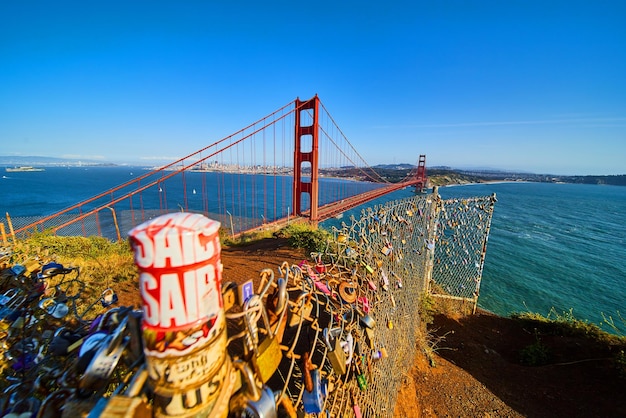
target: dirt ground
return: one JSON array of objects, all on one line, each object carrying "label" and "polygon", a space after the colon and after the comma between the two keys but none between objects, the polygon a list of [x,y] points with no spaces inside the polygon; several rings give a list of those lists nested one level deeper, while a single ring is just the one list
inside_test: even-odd
[{"label": "dirt ground", "polygon": [[[541,343],[550,350],[549,364],[544,366],[525,366],[520,363],[520,350],[536,342],[536,336],[533,329],[525,329],[519,322],[481,311],[474,315],[462,319],[438,314],[429,328],[432,340],[437,342],[431,360],[422,352],[417,355],[400,391],[394,417],[626,417],[626,378],[619,375],[611,360],[616,353],[582,339],[541,335]],[[244,247],[222,249],[222,261],[224,265],[223,280],[240,282],[257,278],[261,269],[269,267],[275,270],[283,262],[296,263],[309,257],[303,251],[291,249],[283,239],[269,239]],[[135,301],[119,301],[131,304]]]},{"label": "dirt ground", "polygon": [[472,316],[457,320],[443,315],[436,316],[430,330],[436,338],[441,338],[435,358],[435,367],[430,366],[424,355],[418,356],[401,392],[395,417],[626,417],[625,378],[620,376],[611,360],[616,353],[583,339],[558,336],[541,335],[540,339],[542,344],[549,349],[548,365],[531,367],[520,364],[520,350],[537,342],[534,330],[524,328],[520,323],[509,318],[499,317],[487,312],[480,312]]}]

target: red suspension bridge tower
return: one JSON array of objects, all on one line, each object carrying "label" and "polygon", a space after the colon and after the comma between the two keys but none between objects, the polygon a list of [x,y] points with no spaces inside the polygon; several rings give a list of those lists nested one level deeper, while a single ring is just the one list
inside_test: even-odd
[{"label": "red suspension bridge tower", "polygon": [[[326,219],[329,211],[328,205],[319,208],[319,137],[320,133],[319,118],[320,102],[317,94],[314,97],[308,100],[302,101],[299,98],[295,100],[294,133],[295,142],[294,153],[293,210],[291,214],[297,216],[308,217],[310,223],[315,225],[321,220]],[[403,182],[392,184],[372,192],[366,193],[359,197],[346,198],[335,204],[336,207],[332,213],[338,213],[391,191],[410,185],[415,185],[417,194],[423,192],[427,182],[426,171],[426,155],[420,155],[417,169]],[[302,198],[309,196],[310,209],[307,215]]]},{"label": "red suspension bridge tower", "polygon": [[[295,103],[296,110],[295,115],[295,139],[294,162],[293,210],[293,216],[302,216],[302,198],[305,193],[309,195],[310,201],[310,219],[311,223],[316,224],[318,220],[318,216],[319,174],[318,170],[319,156],[319,125],[319,99],[316,94],[312,99],[306,101],[302,101],[298,98]],[[310,181],[303,181],[303,167],[304,163],[310,163]],[[312,123],[303,126],[308,120]]]},{"label": "red suspension bridge tower", "polygon": [[426,155],[420,155],[419,157],[418,166],[416,174],[416,179],[417,181],[415,186],[416,188],[416,192],[421,193],[426,186],[427,179],[426,174]]}]

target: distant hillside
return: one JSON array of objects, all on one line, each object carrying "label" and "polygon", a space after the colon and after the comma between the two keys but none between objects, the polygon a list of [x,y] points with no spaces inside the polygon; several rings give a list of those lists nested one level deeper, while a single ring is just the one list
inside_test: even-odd
[{"label": "distant hillside", "polygon": [[[626,186],[626,175],[596,176],[558,176],[546,174],[522,173],[498,171],[494,170],[461,170],[445,167],[427,168],[426,171],[429,183],[428,187],[455,184],[482,183],[492,181],[523,181],[536,182],[614,185]],[[393,183],[403,181],[416,167],[409,164],[395,164],[393,165],[381,165],[373,167],[373,171],[369,169],[359,169],[352,167],[340,169],[320,169],[321,175],[349,178],[364,181],[377,181],[381,179]]]},{"label": "distant hillside", "polygon": [[59,158],[54,157],[32,156],[0,156],[0,166],[5,166],[9,167],[16,166],[75,166],[79,165],[100,166],[115,166],[116,164],[101,161],[85,159]]}]

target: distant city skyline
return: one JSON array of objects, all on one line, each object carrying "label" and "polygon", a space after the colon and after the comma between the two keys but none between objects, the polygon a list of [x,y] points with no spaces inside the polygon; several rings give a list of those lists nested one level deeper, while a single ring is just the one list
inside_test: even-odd
[{"label": "distant city skyline", "polygon": [[47,3],[2,2],[0,14],[6,17],[0,28],[0,138],[3,155],[39,155],[120,163],[162,164],[172,162],[233,133],[297,98],[307,99],[317,94],[344,134],[370,165],[417,162],[419,154],[427,154],[427,165],[569,175],[626,175],[626,1],[549,1],[502,2],[493,0],[466,2],[454,0],[372,3],[355,1],[303,3],[275,1],[272,8],[260,2],[203,2],[194,0],[177,5],[159,0],[145,4],[114,1],[103,3],[77,2]]}]

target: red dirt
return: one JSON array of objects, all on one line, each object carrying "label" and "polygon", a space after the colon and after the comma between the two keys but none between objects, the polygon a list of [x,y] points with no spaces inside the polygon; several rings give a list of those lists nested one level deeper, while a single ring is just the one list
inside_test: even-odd
[{"label": "red dirt", "polygon": [[[527,329],[518,321],[480,311],[474,315],[462,318],[437,315],[428,330],[438,342],[433,357],[434,368],[424,353],[419,353],[401,388],[394,417],[626,417],[625,379],[621,378],[611,359],[615,357],[615,352],[584,339],[540,334],[540,341],[551,353],[548,365],[531,367],[520,364],[520,351],[537,341],[533,329]],[[303,251],[290,248],[285,239],[268,239],[243,247],[224,248],[221,253],[224,266],[223,281],[243,282],[249,279],[257,279],[261,270],[268,267],[274,270],[285,261],[292,263],[310,258]],[[120,304],[138,305],[138,293],[135,289],[131,292],[120,291]]]}]

